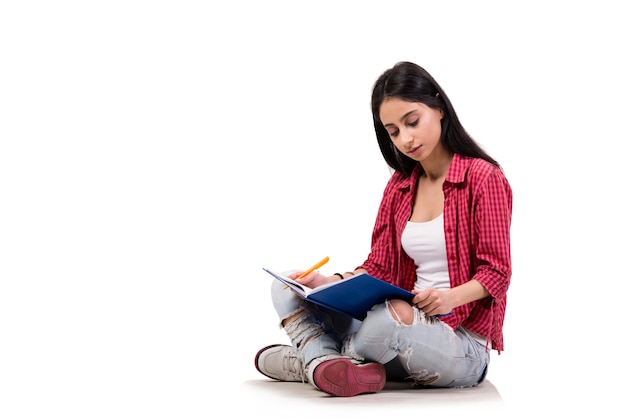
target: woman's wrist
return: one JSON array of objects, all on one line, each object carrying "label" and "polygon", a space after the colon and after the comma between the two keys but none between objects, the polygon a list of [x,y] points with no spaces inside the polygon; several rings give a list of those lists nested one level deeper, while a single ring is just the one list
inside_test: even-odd
[{"label": "woman's wrist", "polygon": [[339,272],[335,273],[332,275],[339,277],[340,280],[344,280],[344,279],[355,275],[355,273],[354,272],[350,272],[338,273]]}]

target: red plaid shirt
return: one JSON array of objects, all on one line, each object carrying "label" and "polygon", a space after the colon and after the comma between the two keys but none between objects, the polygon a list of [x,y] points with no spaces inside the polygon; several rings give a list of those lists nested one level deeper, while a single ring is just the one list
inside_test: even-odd
[{"label": "red plaid shirt", "polygon": [[[443,185],[444,197],[444,227],[451,288],[473,279],[479,281],[490,293],[489,297],[454,308],[453,315],[439,317],[454,329],[460,326],[487,337],[493,349],[499,352],[503,349],[503,337],[502,330],[506,305],[506,295],[511,279],[510,230],[512,211],[512,190],[502,171],[485,160],[461,156],[455,153]],[[395,171],[385,189],[373,230],[371,251],[366,261],[359,267],[367,270],[369,274],[409,290],[413,289],[416,278],[416,265],[401,247],[401,236],[410,216],[418,177],[422,171],[419,163],[409,178]]]}]

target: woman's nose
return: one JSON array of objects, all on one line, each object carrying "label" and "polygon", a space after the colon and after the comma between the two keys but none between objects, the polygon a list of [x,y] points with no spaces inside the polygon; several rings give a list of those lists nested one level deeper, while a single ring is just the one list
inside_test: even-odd
[{"label": "woman's nose", "polygon": [[401,130],[399,135],[400,137],[400,141],[402,145],[408,145],[412,144],[413,140],[413,136],[412,133],[408,130]]}]

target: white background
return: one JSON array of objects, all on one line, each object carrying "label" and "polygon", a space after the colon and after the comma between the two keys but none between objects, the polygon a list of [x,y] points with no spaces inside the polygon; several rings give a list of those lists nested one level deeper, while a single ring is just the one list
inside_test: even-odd
[{"label": "white background", "polygon": [[620,154],[624,140],[623,21],[616,2],[378,1],[257,2],[129,1],[9,1],[0,3],[0,417],[43,416],[207,416],[219,409],[258,412],[254,391],[241,396],[244,382],[262,378],[253,367],[254,353],[266,344],[288,341],[279,327],[269,297],[270,278],[260,268],[305,268],[328,254],[330,262],[321,270],[330,273],[354,268],[366,257],[376,209],[389,173],[377,148],[369,110],[370,89],[378,75],[400,60],[413,61],[423,66],[442,84],[467,130],[501,163],[514,190],[513,239],[513,275],[505,327],[505,351],[493,357],[489,378],[511,410],[533,409],[542,403],[557,411],[612,411],[624,373],[618,336],[624,315],[618,311],[623,279],[623,178]]}]

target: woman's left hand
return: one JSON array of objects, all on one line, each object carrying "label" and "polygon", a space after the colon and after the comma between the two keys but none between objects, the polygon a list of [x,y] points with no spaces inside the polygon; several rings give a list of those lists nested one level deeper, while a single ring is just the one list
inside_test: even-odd
[{"label": "woman's left hand", "polygon": [[413,304],[425,312],[428,316],[437,315],[444,315],[450,313],[455,306],[453,304],[451,294],[449,291],[432,288],[428,288],[420,291],[414,291],[415,296],[412,300]]}]

